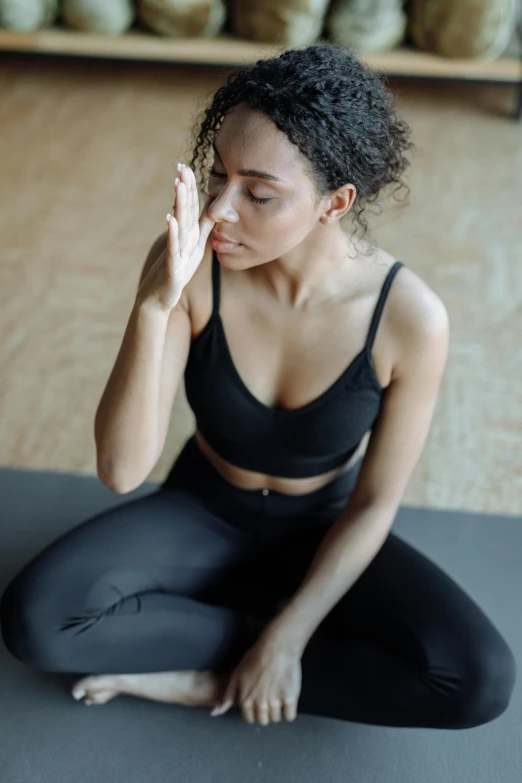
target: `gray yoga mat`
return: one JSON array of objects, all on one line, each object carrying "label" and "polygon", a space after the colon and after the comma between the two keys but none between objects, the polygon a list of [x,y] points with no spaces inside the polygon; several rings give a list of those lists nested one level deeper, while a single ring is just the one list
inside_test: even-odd
[{"label": "gray yoga mat", "polygon": [[[518,783],[522,780],[522,706],[520,676],[508,711],[489,724],[462,731],[390,728],[299,715],[294,723],[283,722],[263,727],[245,723],[238,710],[210,719],[208,709],[164,704],[122,695],[102,707],[88,707],[71,699],[70,688],[77,676],[36,671],[11,656],[0,642],[0,781],[7,783],[146,783],[246,783],[287,783],[355,781],[359,783]],[[448,572],[481,606],[508,641],[519,662],[522,658],[522,518],[401,506],[392,530]],[[153,492],[158,485],[148,482],[125,496],[114,494],[95,477],[24,469],[0,468],[0,591],[28,560],[59,535],[101,511]]]}]

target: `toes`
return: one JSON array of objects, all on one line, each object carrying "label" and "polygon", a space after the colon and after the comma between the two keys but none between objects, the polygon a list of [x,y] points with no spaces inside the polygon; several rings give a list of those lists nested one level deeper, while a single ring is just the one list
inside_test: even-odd
[{"label": "toes", "polygon": [[95,693],[88,693],[84,703],[88,704],[92,704],[101,705],[106,703],[117,695],[117,692],[112,690],[102,690]]},{"label": "toes", "polygon": [[74,685],[71,692],[73,697],[78,700],[82,699],[86,694],[88,689],[92,688],[94,686],[96,678],[94,677],[86,677],[82,679],[77,681]]},{"label": "toes", "polygon": [[87,705],[97,704],[98,705],[104,704],[113,698],[118,695],[118,691],[109,689],[87,690],[88,691],[77,689],[73,695],[75,699],[79,700],[85,696],[83,703]]},{"label": "toes", "polygon": [[88,698],[92,698],[95,693],[109,691],[114,692],[114,680],[109,676],[90,676],[77,681],[74,685],[71,692],[73,697],[78,700],[89,694]]}]

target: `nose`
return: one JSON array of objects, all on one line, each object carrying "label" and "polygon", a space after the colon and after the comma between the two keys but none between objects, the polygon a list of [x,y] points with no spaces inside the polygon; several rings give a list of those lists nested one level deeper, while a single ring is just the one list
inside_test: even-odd
[{"label": "nose", "polygon": [[226,186],[213,199],[210,203],[208,209],[209,216],[217,223],[222,221],[233,222],[237,222],[238,218],[237,212],[233,209],[231,201],[231,195],[226,193]]}]

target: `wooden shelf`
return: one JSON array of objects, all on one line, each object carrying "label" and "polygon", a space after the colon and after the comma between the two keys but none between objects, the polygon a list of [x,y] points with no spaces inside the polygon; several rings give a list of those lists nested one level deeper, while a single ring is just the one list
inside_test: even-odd
[{"label": "wooden shelf", "polygon": [[[150,33],[135,29],[121,36],[107,36],[96,34],[82,33],[57,27],[28,33],[0,30],[0,51],[18,52],[86,57],[109,58],[235,67],[252,63],[261,58],[276,55],[288,47],[276,44],[252,42],[227,35],[206,39],[201,38],[183,39],[166,38]],[[400,48],[389,52],[368,54],[363,57],[375,71],[392,75],[455,79],[483,80],[501,82],[520,82],[522,78],[522,64],[517,58],[503,58],[493,61],[447,59],[412,49]]]}]

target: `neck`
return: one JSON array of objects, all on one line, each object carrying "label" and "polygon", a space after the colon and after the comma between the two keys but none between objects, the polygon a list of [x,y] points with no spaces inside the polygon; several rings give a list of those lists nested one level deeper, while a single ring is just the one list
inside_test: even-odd
[{"label": "neck", "polygon": [[328,237],[314,238],[309,242],[300,244],[284,255],[254,268],[256,272],[275,298],[285,305],[297,309],[310,305],[318,304],[333,295],[337,289],[336,281],[341,270],[346,271],[346,267],[355,264],[353,240],[336,226],[332,233],[328,232]]}]

